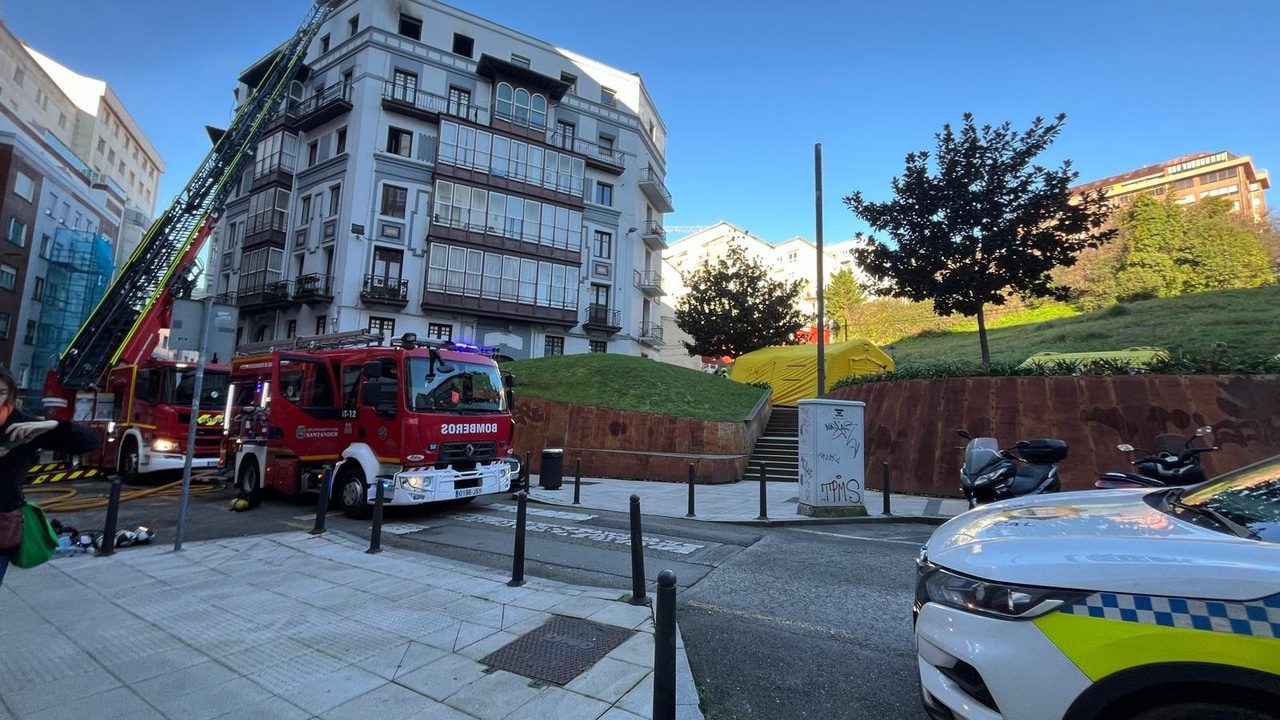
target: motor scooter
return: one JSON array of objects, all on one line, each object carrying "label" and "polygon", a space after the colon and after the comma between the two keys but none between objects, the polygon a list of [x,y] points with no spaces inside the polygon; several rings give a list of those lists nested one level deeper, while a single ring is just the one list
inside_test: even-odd
[{"label": "motor scooter", "polygon": [[1010,448],[1000,449],[997,439],[989,437],[972,437],[965,429],[957,429],[958,436],[969,440],[964,449],[964,462],[960,473],[961,487],[970,507],[1026,495],[1059,491],[1061,485],[1055,464],[1068,457],[1068,446],[1065,440],[1047,438],[1020,440]]},{"label": "motor scooter", "polygon": [[1150,487],[1188,486],[1207,480],[1200,454],[1219,450],[1218,446],[1194,447],[1196,439],[1210,435],[1214,429],[1210,426],[1204,426],[1196,429],[1190,438],[1177,434],[1169,433],[1157,435],[1155,439],[1155,451],[1144,450],[1127,443],[1117,445],[1117,449],[1130,454],[1141,453],[1142,457],[1130,462],[1139,472],[1111,471],[1103,473],[1095,483],[1095,487],[1104,489]]}]

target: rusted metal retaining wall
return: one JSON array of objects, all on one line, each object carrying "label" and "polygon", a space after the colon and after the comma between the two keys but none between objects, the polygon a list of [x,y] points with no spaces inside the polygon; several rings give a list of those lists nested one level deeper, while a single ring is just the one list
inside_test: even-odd
[{"label": "rusted metal retaining wall", "polygon": [[564,448],[564,473],[571,478],[575,460],[581,457],[583,477],[596,477],[681,482],[688,480],[688,463],[694,463],[697,483],[725,483],[739,481],[743,476],[752,447],[765,426],[772,408],[766,398],[745,422],[717,422],[575,405],[536,398],[523,397],[517,400],[514,414],[516,425],[514,444],[521,459],[531,450],[531,473],[540,473],[541,450],[548,448]]},{"label": "rusted metal retaining wall", "polygon": [[872,383],[841,388],[826,397],[866,402],[865,438],[869,488],[879,487],[881,462],[891,463],[893,491],[942,496],[960,496],[958,478],[964,441],[954,433],[961,426],[974,435],[994,436],[1004,447],[1021,438],[1056,437],[1069,441],[1069,457],[1058,465],[1065,489],[1088,489],[1101,471],[1129,468],[1127,455],[1114,449],[1121,442],[1150,448],[1155,435],[1168,432],[1190,435],[1196,426],[1211,425],[1216,429],[1213,438],[1222,451],[1204,455],[1210,476],[1280,453],[1280,375],[1190,375],[1168,376],[962,378]]}]

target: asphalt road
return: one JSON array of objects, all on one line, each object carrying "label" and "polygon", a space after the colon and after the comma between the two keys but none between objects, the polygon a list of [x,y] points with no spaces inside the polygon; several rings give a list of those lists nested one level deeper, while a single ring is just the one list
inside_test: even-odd
[{"label": "asphalt road", "polygon": [[[770,528],[648,517],[643,526],[648,593],[659,570],[672,569],[679,578],[678,619],[708,720],[763,720],[803,718],[863,718],[920,720],[910,615],[916,551],[933,528],[915,524],[854,524]],[[526,575],[618,589],[620,596],[630,592],[629,520],[625,514],[530,504],[527,535]],[[479,498],[474,503],[388,509],[383,544],[510,570],[516,502],[508,495]],[[269,499],[249,513],[229,510],[235,491],[229,488],[192,496],[185,540],[192,541],[311,528],[315,497]],[[118,524],[123,530],[145,525],[157,533],[156,543],[172,545],[178,516],[178,498],[151,496],[122,504]],[[52,515],[79,530],[101,529],[105,509]],[[327,527],[367,539],[369,524],[329,513]],[[107,494],[106,483],[90,482],[56,487],[77,490],[79,500]]]}]

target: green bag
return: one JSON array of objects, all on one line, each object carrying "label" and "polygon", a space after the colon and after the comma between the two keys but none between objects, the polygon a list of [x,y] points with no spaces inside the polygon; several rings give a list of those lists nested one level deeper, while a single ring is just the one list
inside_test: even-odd
[{"label": "green bag", "polygon": [[58,544],[57,535],[41,509],[29,501],[22,505],[23,523],[21,542],[11,557],[11,563],[18,568],[29,569],[45,563],[55,555]]}]

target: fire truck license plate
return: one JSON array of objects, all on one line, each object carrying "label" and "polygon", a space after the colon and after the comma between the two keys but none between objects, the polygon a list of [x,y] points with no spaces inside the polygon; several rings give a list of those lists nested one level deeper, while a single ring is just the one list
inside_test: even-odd
[{"label": "fire truck license plate", "polygon": [[481,494],[482,487],[475,487],[471,488],[468,488],[455,491],[455,498],[461,498],[475,496]]}]

